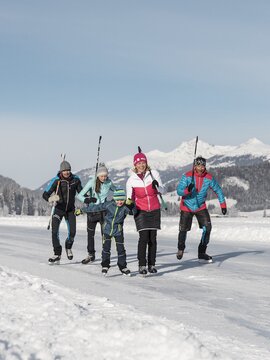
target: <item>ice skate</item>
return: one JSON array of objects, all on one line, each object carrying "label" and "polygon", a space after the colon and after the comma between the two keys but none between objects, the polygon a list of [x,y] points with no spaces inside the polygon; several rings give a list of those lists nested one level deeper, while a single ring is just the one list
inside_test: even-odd
[{"label": "ice skate", "polygon": [[71,249],[66,249],[67,258],[70,260],[74,259],[73,258],[73,254]]},{"label": "ice skate", "polygon": [[86,264],[91,263],[95,261],[95,256],[96,255],[92,254],[89,253],[87,257],[81,261],[82,264]]},{"label": "ice skate", "polygon": [[105,277],[107,275],[109,268],[107,267],[102,267],[102,273]]},{"label": "ice skate", "polygon": [[154,274],[158,272],[155,266],[153,265],[149,266],[148,269],[149,273]]},{"label": "ice skate", "polygon": [[147,275],[147,271],[146,266],[139,266],[139,274],[145,276]]},{"label": "ice skate", "polygon": [[213,261],[212,257],[209,255],[205,253],[199,253],[198,255],[198,259],[200,263],[212,263]]},{"label": "ice skate", "polygon": [[131,274],[131,272],[128,268],[124,268],[119,271],[121,271],[123,275],[130,276]]},{"label": "ice skate", "polygon": [[61,256],[59,255],[53,255],[52,257],[48,259],[49,264],[60,264],[60,262]]},{"label": "ice skate", "polygon": [[178,250],[177,254],[176,255],[177,259],[180,260],[182,259],[184,252],[183,250]]}]

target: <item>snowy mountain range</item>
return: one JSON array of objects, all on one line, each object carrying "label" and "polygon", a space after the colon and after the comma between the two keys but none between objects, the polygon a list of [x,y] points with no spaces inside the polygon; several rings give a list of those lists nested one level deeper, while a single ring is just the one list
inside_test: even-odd
[{"label": "snowy mountain range", "polygon": [[[235,207],[239,210],[247,211],[264,208],[266,195],[270,190],[268,192],[268,183],[266,180],[270,174],[270,145],[266,144],[255,138],[253,138],[237,146],[226,146],[212,145],[200,140],[198,142],[197,151],[197,155],[203,155],[207,160],[207,167],[220,183],[223,188],[229,206]],[[148,163],[151,167],[159,171],[167,192],[164,197],[169,203],[169,214],[175,214],[178,210],[178,206],[179,200],[175,190],[181,176],[185,172],[192,168],[192,164],[194,155],[195,139],[184,142],[174,150],[166,153],[158,150],[154,150],[146,153]],[[124,187],[133,163],[133,154],[116,160],[110,161],[106,163],[109,169],[110,176],[114,183]],[[84,184],[89,177],[94,175],[95,167],[82,170],[77,173]],[[261,181],[258,174],[265,173],[267,177]],[[210,208],[212,205],[214,211],[215,202],[212,202]],[[210,194],[209,199],[216,198]],[[256,184],[260,181],[259,186]],[[249,198],[252,197],[253,201]]]},{"label": "snowy mountain range", "polygon": [[[256,138],[252,138],[238,146],[227,146],[211,145],[201,140],[198,141],[197,150],[197,155],[201,155],[207,159],[209,164],[211,167],[216,165],[223,166],[233,166],[240,157],[249,157],[251,161],[252,159],[269,160],[270,158],[270,145],[265,144]],[[183,167],[192,163],[194,154],[195,139],[191,139],[190,141],[184,142],[174,150],[166,153],[158,150],[154,150],[147,153],[146,154],[149,163],[151,167],[159,170],[165,170],[169,168],[176,168]],[[108,167],[112,169],[119,170],[131,167],[133,162],[133,156],[127,156],[107,163]],[[226,162],[228,158],[234,159],[234,161]]]},{"label": "snowy mountain range", "polygon": [[[212,145],[200,140],[198,142],[197,151],[197,155],[201,155],[207,159],[208,168],[220,166],[234,166],[241,163],[248,164],[257,163],[270,160],[270,145],[262,143],[261,141],[255,138],[253,138],[237,146],[229,146]],[[182,143],[175,149],[169,152],[162,152],[156,149],[145,153],[147,157],[149,165],[153,168],[162,171],[174,169],[180,169],[190,165],[192,165],[194,155],[195,139],[190,140]],[[133,160],[133,155],[129,155],[119,159],[107,162],[107,167],[111,170],[119,172],[132,168]],[[82,178],[91,176],[94,172],[94,167],[77,172]],[[120,176],[124,176],[126,172],[118,174]]]},{"label": "snowy mountain range", "polygon": [[[224,190],[226,198],[230,200],[231,205],[246,211],[265,208],[269,192],[268,179],[270,175],[270,145],[266,144],[255,138],[253,138],[237,146],[229,146],[212,145],[200,140],[198,142],[197,151],[197,155],[203,155],[207,160],[207,167],[213,174],[221,184]],[[181,176],[186,171],[192,168],[192,164],[194,155],[195,139],[184,142],[170,152],[163,152],[156,149],[146,153],[149,165],[160,172],[161,178],[165,186],[167,194],[165,194],[166,201],[170,202],[169,213],[172,214],[177,213],[179,200],[175,190]],[[15,186],[11,179],[0,177],[0,209],[0,213],[12,213],[37,214],[41,215],[48,212],[49,208],[45,202],[40,199],[40,192],[46,187],[47,182],[35,191],[22,189],[17,183]],[[125,184],[133,164],[133,154],[116,160],[108,161],[106,164],[109,169],[110,177],[116,185],[125,187]],[[94,176],[95,166],[81,170],[76,173],[81,179],[83,185],[87,182],[90,176]],[[210,201],[212,198],[210,193]]]}]

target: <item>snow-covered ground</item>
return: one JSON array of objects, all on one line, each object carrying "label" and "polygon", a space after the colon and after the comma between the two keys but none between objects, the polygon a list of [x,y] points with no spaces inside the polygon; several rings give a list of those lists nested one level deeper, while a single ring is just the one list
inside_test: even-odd
[{"label": "snow-covered ground", "polygon": [[[162,230],[158,234],[157,274],[143,278],[138,275],[136,254],[137,238],[132,217],[126,220],[125,234],[128,265],[132,272],[131,278],[121,275],[116,265],[115,249],[112,250],[112,266],[107,277],[102,277],[100,264],[101,238],[96,236],[97,261],[90,265],[82,265],[81,261],[86,254],[86,218],[79,217],[77,235],[74,246],[74,259],[69,262],[63,254],[61,265],[48,266],[47,260],[51,253],[50,232],[46,230],[48,218],[28,217],[4,217],[0,219],[0,359],[131,359],[176,359],[180,360],[225,359],[261,360],[270,358],[270,290],[269,286],[270,258],[269,242],[270,218],[263,218],[261,212],[238,218],[212,217],[213,229],[209,252],[214,258],[214,264],[199,264],[195,255],[201,233],[195,222],[189,235],[185,255],[181,262],[175,256],[177,242],[178,218],[163,218]],[[63,223],[61,234],[64,241],[66,229]]]}]

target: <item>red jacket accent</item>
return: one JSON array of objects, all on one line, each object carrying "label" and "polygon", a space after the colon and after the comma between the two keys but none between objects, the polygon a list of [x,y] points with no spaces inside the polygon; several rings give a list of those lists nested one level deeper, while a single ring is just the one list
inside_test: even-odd
[{"label": "red jacket accent", "polygon": [[[153,180],[148,170],[142,180],[136,173],[132,173],[130,177],[127,182],[127,198],[130,198],[135,201],[137,209],[147,211],[152,211],[160,208],[160,204],[158,198],[158,191],[152,188],[152,182]],[[159,192],[163,193],[163,188],[160,177],[157,171],[152,170],[152,174],[154,178],[158,181],[159,185]]]}]

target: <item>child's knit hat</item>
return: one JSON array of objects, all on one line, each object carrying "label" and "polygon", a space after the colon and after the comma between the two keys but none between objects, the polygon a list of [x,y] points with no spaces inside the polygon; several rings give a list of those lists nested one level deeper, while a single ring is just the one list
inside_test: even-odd
[{"label": "child's knit hat", "polygon": [[126,194],[124,189],[116,189],[113,194],[113,198],[115,201],[120,200],[126,200]]}]

